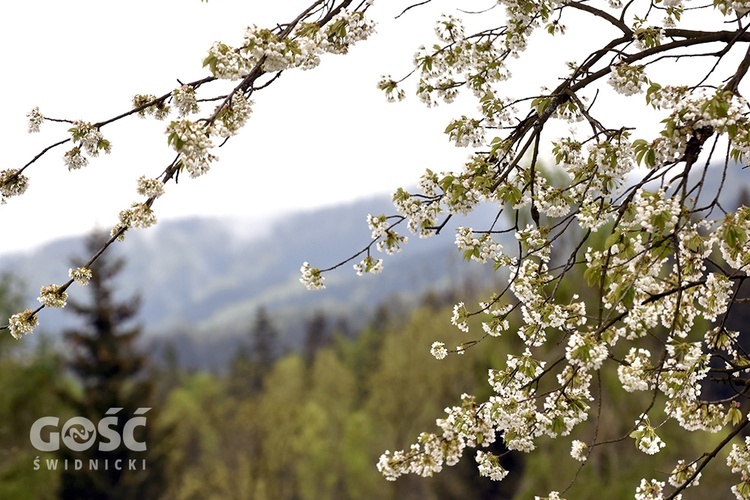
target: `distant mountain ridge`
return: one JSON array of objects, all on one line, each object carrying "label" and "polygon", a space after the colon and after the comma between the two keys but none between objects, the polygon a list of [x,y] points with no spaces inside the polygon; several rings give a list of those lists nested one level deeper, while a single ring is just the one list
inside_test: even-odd
[{"label": "distant mountain ridge", "polygon": [[[310,293],[299,281],[299,268],[305,261],[322,268],[334,265],[365,247],[371,239],[366,222],[366,214],[395,213],[389,197],[382,196],[343,205],[292,214],[263,224],[256,221],[215,218],[193,218],[165,221],[150,229],[129,231],[124,241],[110,250],[126,259],[126,266],[119,278],[118,291],[124,297],[138,293],[142,298],[140,319],[148,336],[155,337],[181,332],[194,335],[233,336],[248,330],[257,308],[263,305],[283,322],[295,323],[297,331],[307,313],[318,310],[345,317],[354,324],[369,318],[376,306],[390,296],[399,295],[415,299],[428,290],[446,290],[474,273],[473,279],[482,281],[481,267],[463,262],[455,247],[451,233],[423,240],[407,233],[405,224],[401,231],[410,237],[404,252],[391,256],[383,255],[385,271],[379,275],[356,276],[350,264],[326,275],[327,289]],[[65,282],[72,258],[83,258],[83,236],[53,241],[30,252],[0,255],[0,271],[8,271],[20,277],[28,287],[27,303],[34,305],[40,285]],[[56,332],[75,319],[63,311],[45,310],[40,316],[40,325],[45,331]],[[75,286],[69,291],[74,298],[85,301],[85,290]]]},{"label": "distant mountain ridge", "polygon": [[[306,261],[319,268],[330,267],[357,253],[371,241],[366,221],[367,214],[395,213],[389,196],[379,196],[342,205],[296,213],[266,221],[219,218],[193,218],[165,221],[148,230],[131,230],[123,242],[110,249],[127,260],[117,288],[123,298],[138,293],[143,300],[139,318],[146,338],[164,343],[164,339],[176,339],[182,353],[198,365],[223,366],[239,338],[246,338],[259,306],[267,309],[282,333],[282,341],[290,350],[300,347],[306,322],[316,311],[325,313],[332,320],[342,320],[356,330],[371,320],[378,306],[386,301],[406,309],[431,292],[444,293],[468,285],[477,290],[487,287],[496,277],[489,267],[463,261],[454,244],[453,231],[457,226],[486,227],[496,216],[497,208],[485,204],[467,217],[454,216],[441,235],[422,240],[408,233],[404,224],[398,232],[410,237],[403,252],[392,256],[372,254],[384,258],[384,273],[357,277],[350,264],[325,275],[327,289],[312,293],[299,283],[299,267]],[[28,288],[26,303],[33,307],[41,285],[66,282],[70,259],[84,257],[82,237],[59,239],[28,252],[0,255],[0,272],[9,272],[21,278]],[[741,201],[750,204],[749,173],[733,166],[728,181],[714,174],[706,176],[704,197],[724,182],[723,202],[728,209]],[[40,316],[40,329],[55,335],[76,320],[69,312],[46,309]],[[76,300],[87,300],[86,291],[74,285],[69,292]],[[500,236],[507,249],[516,243],[511,233]]]}]

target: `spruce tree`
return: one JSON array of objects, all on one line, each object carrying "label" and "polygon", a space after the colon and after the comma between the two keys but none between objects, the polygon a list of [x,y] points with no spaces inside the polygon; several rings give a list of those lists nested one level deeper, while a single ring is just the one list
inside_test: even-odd
[{"label": "spruce tree", "polygon": [[315,356],[319,350],[326,346],[330,342],[331,338],[328,325],[328,321],[323,311],[317,311],[307,320],[303,350],[303,356],[308,366],[312,366]]},{"label": "spruce tree", "polygon": [[[135,415],[146,416],[146,425],[136,427],[134,435],[136,441],[146,445],[146,451],[132,451],[123,440],[113,451],[100,450],[100,443],[107,441],[101,434],[91,447],[82,451],[73,451],[65,446],[61,447],[62,458],[68,460],[68,466],[62,475],[60,498],[115,499],[155,498],[161,488],[161,461],[153,451],[154,440],[150,431],[156,413],[151,408],[153,383],[142,375],[147,359],[135,346],[141,332],[140,327],[126,325],[136,316],[139,306],[138,296],[123,301],[114,297],[115,279],[123,267],[125,260],[105,253],[91,267],[92,276],[88,286],[91,301],[84,303],[70,300],[67,308],[83,319],[83,326],[65,331],[65,338],[70,348],[68,367],[80,381],[80,394],[66,393],[66,398],[77,415],[89,419],[95,426],[102,419],[115,414],[118,422],[110,427],[123,437],[126,423]],[[86,241],[86,251],[92,253],[99,249],[107,238],[106,234],[94,233]],[[81,460],[82,468],[75,471],[75,459]]]},{"label": "spruce tree", "polygon": [[263,390],[266,376],[270,373],[274,363],[281,353],[278,344],[279,332],[266,308],[262,306],[256,310],[254,322],[250,334],[250,343],[249,348],[244,345],[240,346],[231,363],[229,388],[233,395],[243,397],[255,395]]}]

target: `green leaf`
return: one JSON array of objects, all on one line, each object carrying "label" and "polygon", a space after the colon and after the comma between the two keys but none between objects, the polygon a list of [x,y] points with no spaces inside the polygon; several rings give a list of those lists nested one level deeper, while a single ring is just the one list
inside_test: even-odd
[{"label": "green leaf", "polygon": [[531,103],[531,107],[535,109],[537,114],[541,114],[550,106],[551,102],[551,98],[547,97],[539,97],[534,99],[533,99]]},{"label": "green leaf", "polygon": [[735,407],[731,407],[728,411],[726,417],[726,422],[732,424],[730,425],[735,426],[742,421],[743,417],[742,413],[739,409]]},{"label": "green leaf", "polygon": [[589,266],[584,273],[584,278],[589,286],[593,286],[598,285],[601,278],[601,271],[598,266]]},{"label": "green leaf", "polygon": [[620,242],[621,238],[622,238],[622,234],[618,232],[615,232],[608,236],[606,240],[605,241],[605,248],[607,249]]},{"label": "green leaf", "polygon": [[632,143],[636,161],[639,165],[644,164],[649,167],[653,168],[655,165],[655,152],[652,147],[652,144],[642,139],[637,139]]}]

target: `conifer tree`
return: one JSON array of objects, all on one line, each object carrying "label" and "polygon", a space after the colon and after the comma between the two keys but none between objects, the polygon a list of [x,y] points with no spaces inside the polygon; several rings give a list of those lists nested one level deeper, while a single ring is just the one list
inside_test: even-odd
[{"label": "conifer tree", "polygon": [[234,394],[240,396],[254,395],[262,391],[266,377],[272,367],[274,362],[280,354],[278,346],[279,332],[266,308],[261,306],[256,311],[254,322],[250,334],[250,347],[241,346],[233,358],[230,373],[230,391]]},{"label": "conifer tree", "polygon": [[318,351],[329,343],[330,339],[330,334],[328,325],[328,321],[325,315],[322,311],[316,311],[311,318],[307,321],[306,326],[305,337],[303,351],[303,356],[309,366],[311,366]]},{"label": "conifer tree", "polygon": [[[137,297],[126,300],[117,299],[114,292],[115,278],[124,266],[124,259],[106,255],[99,259],[91,268],[92,274],[89,284],[91,302],[83,303],[70,300],[67,308],[83,319],[84,325],[79,328],[67,330],[64,336],[72,351],[67,366],[80,379],[81,394],[65,394],[66,398],[78,416],[85,417],[96,425],[100,420],[114,414],[117,418],[116,424],[109,426],[121,436],[126,436],[125,425],[135,415],[145,416],[147,425],[135,428],[134,437],[136,442],[145,444],[145,451],[134,451],[123,441],[113,451],[101,450],[100,444],[107,441],[100,435],[94,445],[83,451],[73,451],[66,447],[61,448],[62,457],[73,465],[76,459],[83,461],[79,471],[70,465],[62,474],[60,497],[74,499],[153,498],[160,489],[160,460],[153,452],[154,441],[148,423],[154,419],[154,411],[150,409],[153,383],[142,375],[147,360],[136,344],[141,331],[139,326],[125,326],[138,313],[139,301]],[[107,239],[106,234],[94,233],[87,239],[86,252],[95,252]]]}]

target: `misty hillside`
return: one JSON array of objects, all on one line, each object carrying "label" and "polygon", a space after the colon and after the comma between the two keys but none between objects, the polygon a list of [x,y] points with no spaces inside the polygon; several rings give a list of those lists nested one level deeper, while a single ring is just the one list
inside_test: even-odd
[{"label": "misty hillside", "polygon": [[[259,306],[270,311],[287,349],[299,349],[307,323],[315,313],[323,313],[328,321],[357,330],[371,321],[379,306],[387,302],[391,313],[404,312],[429,293],[444,293],[469,286],[475,290],[488,286],[494,275],[484,266],[462,261],[455,247],[453,229],[458,226],[485,227],[497,214],[493,206],[482,207],[468,218],[454,217],[439,236],[422,240],[411,235],[404,252],[391,256],[384,255],[384,273],[357,278],[350,263],[326,275],[327,290],[311,292],[299,283],[299,268],[305,260],[317,267],[328,268],[355,254],[369,243],[370,233],[366,223],[366,214],[395,213],[387,195],[339,206],[288,215],[274,220],[235,220],[216,218],[194,218],[165,221],[147,230],[132,230],[123,242],[110,250],[126,260],[125,270],[119,276],[118,292],[124,297],[140,294],[142,302],[139,318],[147,339],[163,345],[166,341],[174,345],[184,360],[192,360],[196,366],[221,366],[237,345],[238,339],[247,337]],[[21,279],[27,288],[27,304],[34,306],[40,285],[65,282],[73,258],[82,259],[84,236],[57,240],[30,252],[0,255],[0,272],[10,272]],[[712,172],[704,180],[702,198],[710,199],[723,181],[725,209],[737,205],[741,197],[748,198],[748,171],[733,168],[728,180]],[[56,337],[62,328],[74,324],[75,318],[65,311],[47,309],[40,317],[40,329]],[[69,292],[74,300],[87,300],[85,288],[73,287]],[[404,225],[400,234],[408,234]]]},{"label": "misty hillside", "polygon": [[[123,243],[113,246],[112,251],[126,260],[124,271],[120,274],[118,290],[122,297],[141,294],[142,304],[139,319],[148,338],[154,338],[188,333],[191,337],[223,341],[248,332],[258,307],[269,309],[282,328],[287,345],[293,348],[298,344],[304,322],[317,310],[334,319],[342,319],[355,329],[370,321],[378,305],[396,296],[402,305],[418,300],[428,291],[442,291],[471,282],[476,286],[485,286],[489,279],[481,266],[464,262],[455,248],[451,228],[471,222],[456,217],[441,236],[422,240],[411,236],[404,252],[391,256],[383,254],[385,271],[379,275],[356,276],[351,263],[326,275],[326,290],[310,292],[299,281],[299,269],[304,260],[320,268],[329,267],[352,255],[369,243],[370,233],[366,223],[367,214],[394,213],[389,197],[379,197],[344,205],[290,215],[267,223],[215,218],[193,218],[162,222],[148,230],[131,230]],[[73,258],[83,258],[83,238],[68,238],[52,242],[33,251],[0,256],[0,271],[9,271],[21,278],[27,286],[28,303],[34,305],[40,285],[65,282]],[[46,310],[40,317],[40,328],[53,335],[76,318],[64,311]],[[86,300],[85,289],[73,287],[69,291],[73,299]],[[490,215],[491,206],[476,215]]]}]

